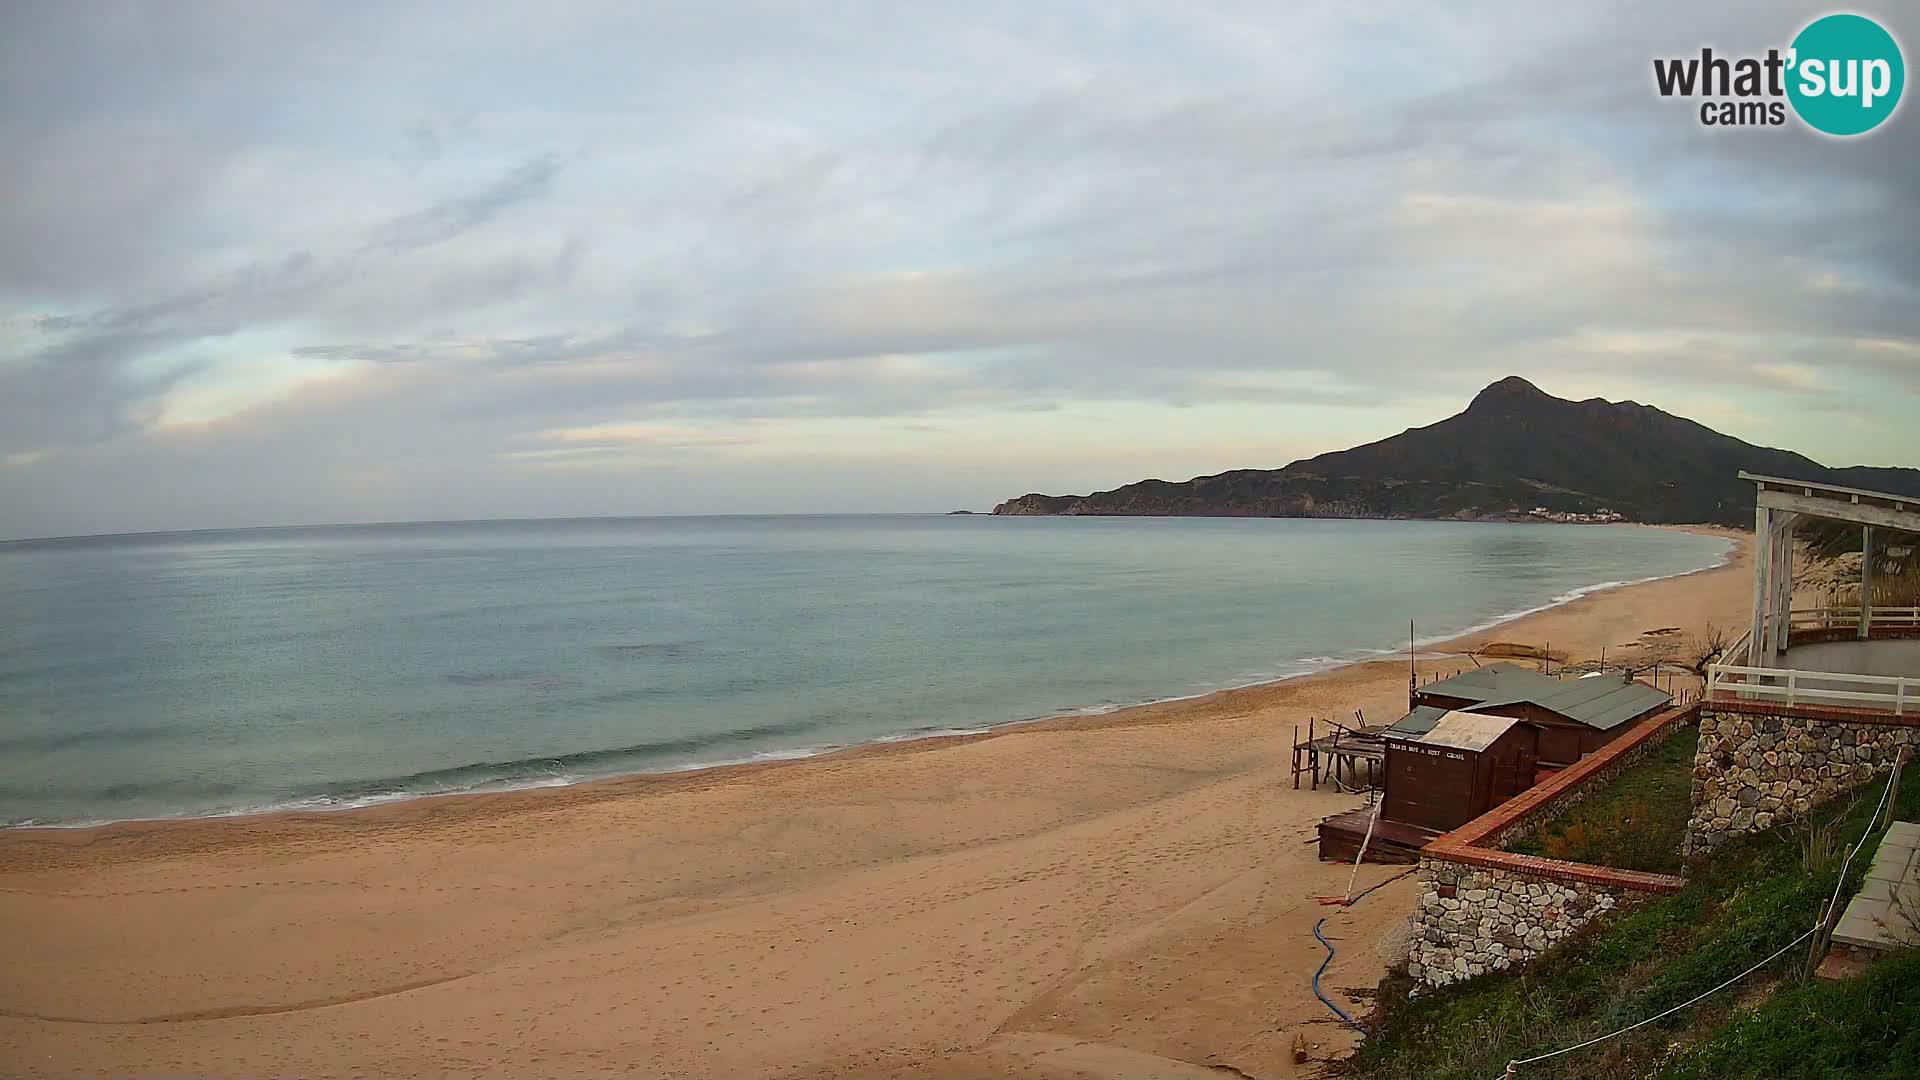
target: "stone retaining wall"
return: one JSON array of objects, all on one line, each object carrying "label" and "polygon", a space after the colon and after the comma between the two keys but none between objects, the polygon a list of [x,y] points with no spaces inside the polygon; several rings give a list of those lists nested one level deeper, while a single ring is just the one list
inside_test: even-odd
[{"label": "stone retaining wall", "polygon": [[1714,700],[1703,705],[1692,783],[1693,815],[1688,824],[1683,852],[1690,855],[1711,851],[1738,835],[1770,828],[1864,784],[1888,769],[1901,745],[1920,745],[1920,718],[1834,707],[1790,706],[1774,702]]},{"label": "stone retaining wall", "polygon": [[1435,860],[1422,862],[1430,888],[1421,896],[1415,918],[1407,968],[1412,978],[1435,987],[1523,963],[1536,957],[1597,916],[1613,909],[1622,899],[1621,891],[1593,884],[1560,882],[1511,871]]}]

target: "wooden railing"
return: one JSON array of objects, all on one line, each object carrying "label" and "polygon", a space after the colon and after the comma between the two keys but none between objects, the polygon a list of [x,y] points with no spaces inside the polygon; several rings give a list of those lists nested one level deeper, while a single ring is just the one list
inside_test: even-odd
[{"label": "wooden railing", "polygon": [[1753,630],[1749,629],[1721,653],[1718,664],[1743,665],[1751,662],[1750,648]]},{"label": "wooden railing", "polygon": [[1920,677],[1860,675],[1830,672],[1756,667],[1718,663],[1708,666],[1707,697],[1727,695],[1780,701],[1788,705],[1843,705],[1903,715],[1909,704],[1920,705]]},{"label": "wooden railing", "polygon": [[[1794,609],[1788,616],[1790,630],[1821,630],[1858,627],[1861,622],[1861,609],[1857,606],[1834,606],[1809,609]],[[1920,627],[1920,607],[1885,607],[1876,605],[1871,608],[1868,625],[1886,627]]]}]

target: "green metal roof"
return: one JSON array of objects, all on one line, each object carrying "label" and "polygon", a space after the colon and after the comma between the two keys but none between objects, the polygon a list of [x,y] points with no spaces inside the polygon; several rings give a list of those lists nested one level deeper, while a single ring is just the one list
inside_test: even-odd
[{"label": "green metal roof", "polygon": [[1614,673],[1562,681],[1512,664],[1503,663],[1475,670],[1418,688],[1420,692],[1465,699],[1474,703],[1466,707],[1475,711],[1525,702],[1535,704],[1554,713],[1597,730],[1608,730],[1670,704],[1671,696],[1641,682],[1625,681]]},{"label": "green metal roof", "polygon": [[1387,738],[1414,738],[1427,734],[1447,713],[1448,709],[1432,706],[1416,706],[1410,712],[1390,726],[1382,735]]},{"label": "green metal roof", "polygon": [[1434,694],[1477,702],[1507,700],[1552,692],[1564,685],[1561,681],[1512,663],[1499,663],[1461,673],[1453,677],[1418,687],[1419,694]]},{"label": "green metal roof", "polygon": [[1599,730],[1607,730],[1668,705],[1672,700],[1670,695],[1644,683],[1619,679],[1609,673],[1566,681],[1558,692],[1535,700],[1536,704]]}]

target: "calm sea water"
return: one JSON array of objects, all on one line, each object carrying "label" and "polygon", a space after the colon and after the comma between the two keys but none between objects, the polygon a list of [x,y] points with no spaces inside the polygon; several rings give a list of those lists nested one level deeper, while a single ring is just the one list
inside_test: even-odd
[{"label": "calm sea water", "polygon": [[1101,709],[1295,674],[1403,647],[1409,617],[1434,639],[1616,583],[1681,573],[1720,561],[1725,542],[1663,531],[1572,526],[1271,520],[929,517],[908,516],[577,520],[278,529],[0,544],[0,823],[57,823],[355,805],[432,793],[562,783],[603,775],[804,754],[858,742],[969,729],[1064,712]]}]

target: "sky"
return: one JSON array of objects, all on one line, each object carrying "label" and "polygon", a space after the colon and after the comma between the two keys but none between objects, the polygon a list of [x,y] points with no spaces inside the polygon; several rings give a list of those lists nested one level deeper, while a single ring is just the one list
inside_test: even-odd
[{"label": "sky", "polygon": [[[1837,141],[1796,126],[1714,130],[1653,90],[1652,58],[1782,47],[1823,6],[1786,3],[997,3],[681,3],[81,4],[20,0],[0,8],[0,538],[301,523],[578,515],[982,510],[1025,491],[1074,492],[1286,462],[1439,420],[1509,373],[1562,397],[1633,399],[1833,464],[1920,465],[1920,122],[1911,101],[1871,136]],[[1920,14],[1889,4],[1851,9],[1879,17],[1919,60]]]}]

